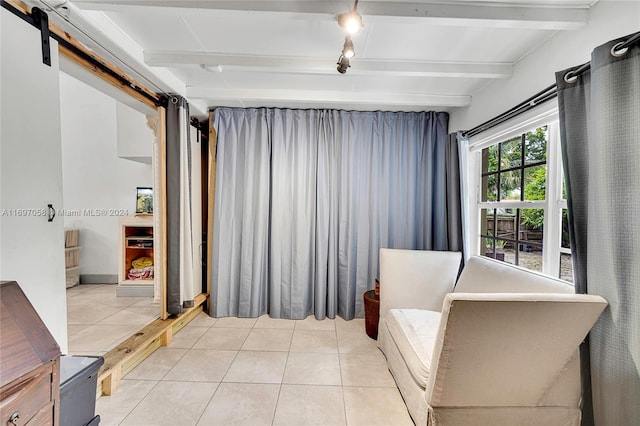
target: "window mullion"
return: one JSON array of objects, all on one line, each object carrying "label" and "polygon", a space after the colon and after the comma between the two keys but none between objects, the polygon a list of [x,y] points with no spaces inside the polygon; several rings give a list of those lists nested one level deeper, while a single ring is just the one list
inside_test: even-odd
[{"label": "window mullion", "polygon": [[509,208],[513,209],[517,208],[534,209],[544,209],[546,206],[546,201],[544,200],[519,201],[515,200],[509,200],[498,202],[493,201],[481,202],[477,203],[479,208]]},{"label": "window mullion", "polygon": [[525,146],[526,134],[522,134],[521,139],[521,153],[520,176],[520,201],[525,201]]},{"label": "window mullion", "polygon": [[560,146],[559,139],[559,127],[557,121],[548,126],[546,197],[545,198],[544,230],[543,251],[543,273],[559,278],[560,266],[561,224],[561,209],[558,208],[562,193],[561,182],[561,175],[562,171]]},{"label": "window mullion", "polygon": [[497,186],[496,191],[497,189],[496,199],[498,202],[501,201],[501,180],[502,172],[501,174],[502,166],[502,155],[501,157],[502,149],[502,143],[498,143],[498,152],[497,150],[498,157],[498,164],[497,171],[496,184]]}]

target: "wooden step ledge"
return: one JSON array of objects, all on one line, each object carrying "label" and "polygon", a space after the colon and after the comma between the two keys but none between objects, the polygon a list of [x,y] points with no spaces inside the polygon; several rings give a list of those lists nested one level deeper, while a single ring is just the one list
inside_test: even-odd
[{"label": "wooden step ledge", "polygon": [[98,374],[97,391],[97,397],[104,395],[109,397],[119,388],[122,377],[132,370],[161,346],[169,346],[172,340],[172,336],[180,330],[199,314],[203,309],[203,303],[207,300],[207,295],[203,293],[194,298],[194,307],[186,309],[179,317],[164,320],[157,319],[104,355],[104,363]]}]

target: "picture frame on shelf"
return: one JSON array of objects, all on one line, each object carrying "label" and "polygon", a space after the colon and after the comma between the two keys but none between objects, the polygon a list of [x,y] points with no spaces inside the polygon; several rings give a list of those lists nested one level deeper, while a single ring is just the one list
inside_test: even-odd
[{"label": "picture frame on shelf", "polygon": [[136,206],[136,215],[149,215],[153,214],[153,188],[149,187],[137,187]]}]

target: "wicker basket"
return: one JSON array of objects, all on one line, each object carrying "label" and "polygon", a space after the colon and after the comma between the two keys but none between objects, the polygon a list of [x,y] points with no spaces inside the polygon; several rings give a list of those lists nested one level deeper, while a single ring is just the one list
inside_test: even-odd
[{"label": "wicker basket", "polygon": [[78,246],[79,230],[77,229],[69,228],[65,228],[65,248],[76,247]]},{"label": "wicker basket", "polygon": [[71,268],[79,266],[79,261],[80,247],[73,247],[69,248],[65,248],[65,268]]}]

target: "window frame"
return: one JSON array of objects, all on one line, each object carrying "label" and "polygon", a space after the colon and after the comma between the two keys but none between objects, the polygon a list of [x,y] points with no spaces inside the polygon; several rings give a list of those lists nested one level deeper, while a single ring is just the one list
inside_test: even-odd
[{"label": "window frame", "polygon": [[[557,102],[550,102],[542,107],[531,111],[492,130],[471,138],[469,142],[469,191],[467,200],[469,204],[469,230],[471,255],[483,255],[481,228],[481,210],[501,208],[540,209],[544,210],[544,236],[542,246],[542,274],[560,278],[560,254],[571,254],[570,249],[562,248],[562,211],[567,208],[567,201],[562,199],[562,166]],[[546,187],[545,200],[525,201],[482,201],[482,149],[510,140],[543,125],[548,125]]]}]

